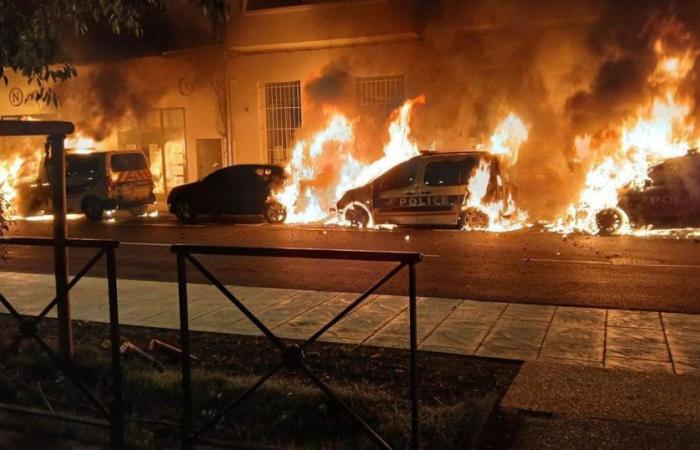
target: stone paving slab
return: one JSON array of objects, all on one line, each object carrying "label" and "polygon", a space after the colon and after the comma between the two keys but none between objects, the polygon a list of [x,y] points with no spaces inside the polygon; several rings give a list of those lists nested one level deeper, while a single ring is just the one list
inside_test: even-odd
[{"label": "stone paving slab", "polygon": [[[417,335],[419,346],[425,339],[432,332],[440,325],[450,312],[454,310],[462,301],[454,299],[432,299],[428,302],[426,298],[418,298],[416,307],[417,317],[420,317],[417,328]],[[365,344],[386,347],[409,349],[409,311],[405,309],[384,327],[364,342]]]},{"label": "stone paving slab", "polygon": [[[517,304],[456,299],[420,297],[417,302],[419,346],[420,350],[510,359],[547,361],[581,366],[619,368],[649,372],[700,375],[700,315]],[[288,289],[227,286],[229,290],[276,334],[284,338],[306,339],[353,302],[360,294]],[[324,341],[402,348],[408,348],[408,299],[404,296],[372,295],[320,337]],[[118,279],[120,323],[174,329],[179,328],[177,283]],[[188,284],[190,323],[191,330],[257,335],[262,333],[217,288],[205,284]],[[52,275],[3,272],[0,276],[0,291],[22,314],[38,314],[55,295]],[[71,292],[73,319],[102,322],[108,322],[107,286],[104,278],[84,277]],[[48,315],[55,317],[55,310]]]},{"label": "stone paving slab", "polygon": [[327,332],[324,338],[325,341],[355,344],[362,343],[397,316],[400,312],[408,307],[408,297],[388,295],[379,295],[363,307],[358,309]]},{"label": "stone paving slab", "polygon": [[[334,318],[359,296],[353,293],[328,293],[332,296],[329,300],[310,309],[276,328],[275,332],[280,336],[288,338],[297,338],[304,339],[309,337],[317,331],[324,325]],[[377,296],[370,296],[358,307],[361,308],[374,300]]]}]

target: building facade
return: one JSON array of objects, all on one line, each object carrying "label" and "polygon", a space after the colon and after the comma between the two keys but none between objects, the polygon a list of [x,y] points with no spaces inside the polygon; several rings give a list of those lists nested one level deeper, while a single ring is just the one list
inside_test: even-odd
[{"label": "building facade", "polygon": [[[428,100],[423,109],[423,126],[413,131],[421,146],[464,147],[472,144],[480,121],[487,121],[500,92],[509,86],[506,74],[520,70],[520,60],[545,59],[550,49],[543,45],[541,54],[520,54],[518,35],[537,29],[528,36],[547,35],[550,42],[573,45],[568,36],[588,20],[589,12],[578,11],[576,6],[563,4],[554,25],[523,17],[524,11],[537,11],[538,2],[513,0],[503,2],[440,0],[231,0],[231,16],[221,40],[216,45],[180,50],[159,55],[81,66],[77,80],[66,83],[64,105],[59,110],[22,101],[29,89],[21,78],[11,77],[9,86],[0,87],[0,116],[10,119],[31,116],[72,120],[78,124],[94,122],[96,116],[114,114],[119,120],[105,119],[102,147],[140,149],[148,156],[160,195],[164,195],[176,185],[200,178],[219,167],[236,163],[287,163],[293,144],[305,127],[317,126],[319,111],[328,103],[338,102],[361,117],[374,117],[380,123],[402,100],[424,94]],[[107,94],[123,100],[124,107],[108,114],[94,107],[102,102],[108,106],[115,102],[95,100],[94,87],[79,80],[112,68],[120,72],[125,80]],[[309,88],[336,84],[340,78],[344,87],[343,98],[326,99]],[[510,48],[491,44],[502,40],[503,33],[509,33]],[[521,95],[522,86],[512,82],[512,90]],[[523,95],[523,105],[533,99]]]}]

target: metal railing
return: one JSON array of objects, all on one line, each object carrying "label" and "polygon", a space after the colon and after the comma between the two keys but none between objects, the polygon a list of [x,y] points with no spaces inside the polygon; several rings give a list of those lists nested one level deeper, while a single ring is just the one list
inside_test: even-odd
[{"label": "metal railing", "polygon": [[[204,433],[217,423],[284,367],[295,369],[310,380],[327,396],[349,414],[379,447],[392,448],[363,418],[333,392],[330,387],[308,368],[305,362],[304,350],[350,313],[378,289],[404,268],[408,268],[409,333],[410,361],[411,448],[419,448],[419,421],[417,351],[416,275],[415,266],[423,258],[421,253],[285,248],[262,248],[195,245],[172,245],[171,250],[176,254],[177,262],[179,300],[183,409],[182,432],[182,448],[191,449],[197,443],[221,443],[205,437]],[[384,262],[397,262],[398,264],[305,341],[299,344],[288,344],[278,337],[265,325],[198,260],[194,255],[219,255],[359,261]],[[200,272],[271,341],[281,353],[281,359],[252,385],[227,404],[200,427],[195,430],[193,412],[187,282],[187,260]]]},{"label": "metal railing", "polygon": [[[103,425],[109,427],[113,448],[124,448],[124,420],[120,350],[120,341],[115,250],[119,245],[119,241],[111,240],[77,239],[66,239],[59,242],[49,238],[11,237],[1,237],[0,245],[23,246],[93,248],[99,250],[68,283],[63,290],[59,289],[57,294],[43,309],[37,316],[23,315],[0,292],[0,304],[6,308],[10,315],[18,323],[18,333],[7,348],[0,350],[0,362],[4,362],[10,354],[17,350],[22,342],[28,340],[34,340],[59,369],[87,398],[103,416],[104,421],[85,419],[72,415],[52,413],[36,409],[23,409],[23,411],[43,416],[49,416],[64,420],[81,422],[91,425]],[[105,406],[89,388],[75,375],[73,363],[60,356],[39,334],[39,326],[51,310],[56,307],[62,300],[68,297],[68,293],[92,268],[103,256],[106,256],[107,280],[109,308],[111,353],[112,402],[109,407]]]}]

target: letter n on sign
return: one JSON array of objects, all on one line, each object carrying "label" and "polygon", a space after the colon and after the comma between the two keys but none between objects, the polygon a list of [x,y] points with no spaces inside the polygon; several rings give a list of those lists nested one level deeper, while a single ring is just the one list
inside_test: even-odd
[{"label": "letter n on sign", "polygon": [[12,88],[9,92],[9,100],[11,105],[15,107],[20,106],[23,102],[24,98],[23,97],[23,93],[21,89],[14,87],[16,88]]}]

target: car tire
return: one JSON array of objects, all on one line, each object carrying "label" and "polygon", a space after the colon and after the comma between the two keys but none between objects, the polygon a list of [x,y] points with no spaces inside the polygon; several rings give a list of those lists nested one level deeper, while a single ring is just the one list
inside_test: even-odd
[{"label": "car tire", "polygon": [[463,210],[459,216],[458,225],[460,229],[488,229],[490,223],[489,216],[484,212],[478,208],[470,207]]},{"label": "car tire", "polygon": [[369,225],[370,219],[368,212],[364,209],[357,206],[352,205],[344,209],[343,215],[343,219],[347,222],[353,227],[365,228]]},{"label": "car tire", "polygon": [[183,223],[190,223],[195,220],[197,215],[196,210],[194,206],[190,200],[186,199],[177,199],[174,206],[174,211],[177,218]]},{"label": "car tire", "polygon": [[620,234],[623,228],[628,224],[629,220],[627,214],[621,209],[617,207],[612,208],[606,208],[600,211],[596,215],[596,223],[598,227],[598,235],[608,236]]},{"label": "car tire", "polygon": [[264,214],[266,221],[272,224],[283,223],[286,219],[287,215],[287,211],[285,206],[278,202],[269,202],[266,206]]},{"label": "car tire", "polygon": [[103,220],[104,208],[101,201],[96,198],[92,197],[84,200],[82,204],[82,210],[89,221],[93,222],[100,222]]},{"label": "car tire", "polygon": [[135,217],[139,217],[145,215],[148,211],[148,205],[138,207],[129,209],[130,214]]}]

